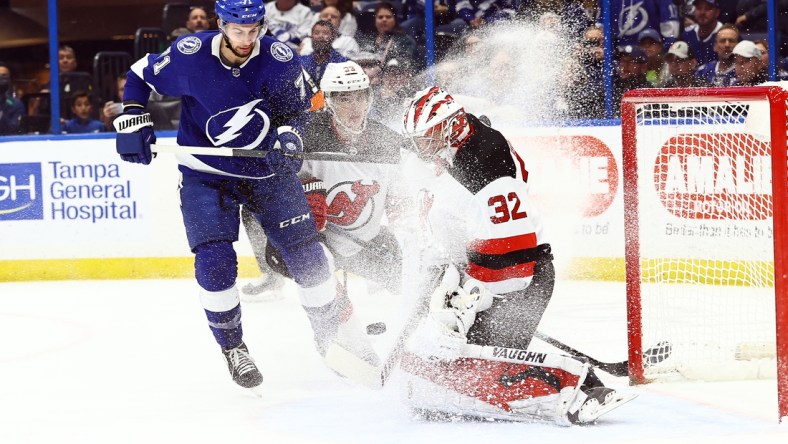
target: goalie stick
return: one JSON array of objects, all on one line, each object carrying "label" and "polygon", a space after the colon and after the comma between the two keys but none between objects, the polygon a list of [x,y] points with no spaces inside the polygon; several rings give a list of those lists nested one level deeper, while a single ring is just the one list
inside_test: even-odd
[{"label": "goalie stick", "polygon": [[[219,148],[157,144],[151,144],[151,151],[154,153],[166,153],[190,155],[197,155],[227,157],[240,157],[263,158],[273,151],[266,150]],[[351,155],[343,153],[325,152],[309,152],[291,156],[306,160],[315,160],[349,162],[376,163],[384,164],[391,163],[399,163],[392,159],[382,159],[378,156],[376,157],[360,155]]]},{"label": "goalie stick", "polygon": [[[594,366],[612,375],[621,377],[628,376],[628,360],[617,362],[604,362],[596,359],[544,333],[536,331],[533,336],[571,355],[582,357],[586,359]],[[666,341],[661,341],[654,346],[648,349],[643,352],[643,360],[645,365],[653,365],[661,362],[668,358],[672,351],[672,345]]]},{"label": "goalie stick", "polygon": [[[380,389],[385,385],[394,369],[398,364],[404,352],[407,343],[411,335],[416,329],[421,319],[428,310],[431,297],[431,294],[422,294],[418,299],[404,326],[402,327],[392,348],[385,360],[380,367],[375,367],[362,359],[336,344],[331,344],[326,353],[325,359],[329,368],[360,384],[373,389]],[[433,286],[427,288],[436,288],[443,277],[443,273],[437,273],[432,278]]]}]

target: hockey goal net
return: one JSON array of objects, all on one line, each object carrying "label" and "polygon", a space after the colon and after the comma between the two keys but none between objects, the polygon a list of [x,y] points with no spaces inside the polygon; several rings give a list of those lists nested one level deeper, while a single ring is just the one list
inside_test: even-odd
[{"label": "hockey goal net", "polygon": [[[701,89],[657,89],[629,91],[622,100],[622,119],[629,356],[629,372],[632,383],[683,379],[702,380],[732,380],[776,377],[779,418],[788,418],[788,212],[786,162],[786,92],[778,86]],[[670,347],[668,358],[656,364],[643,357],[642,351],[666,340]]]}]

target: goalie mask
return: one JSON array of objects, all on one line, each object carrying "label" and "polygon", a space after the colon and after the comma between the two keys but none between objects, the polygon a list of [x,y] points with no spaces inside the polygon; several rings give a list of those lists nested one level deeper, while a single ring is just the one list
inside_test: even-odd
[{"label": "goalie mask", "polygon": [[326,106],[336,123],[344,130],[355,135],[359,134],[365,129],[370,108],[372,104],[372,93],[368,76],[358,64],[352,61],[337,63],[329,63],[320,82],[320,88],[324,93]]},{"label": "goalie mask", "polygon": [[406,135],[410,137],[416,154],[423,160],[430,161],[436,157],[442,159],[451,165],[456,153],[473,133],[473,128],[468,122],[464,109],[454,101],[453,97],[437,85],[423,90],[416,94],[410,103],[404,117],[404,130]]}]

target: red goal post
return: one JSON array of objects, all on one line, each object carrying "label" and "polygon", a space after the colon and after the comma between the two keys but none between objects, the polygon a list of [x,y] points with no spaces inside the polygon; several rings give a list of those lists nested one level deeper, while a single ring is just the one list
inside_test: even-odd
[{"label": "red goal post", "polygon": [[[621,102],[622,125],[626,273],[630,381],[635,384],[679,378],[711,380],[777,376],[778,417],[788,419],[788,175],[786,165],[786,103],[788,93],[777,85],[733,88],[651,89],[628,91]],[[642,358],[642,350],[663,339],[672,343],[672,355],[662,363],[651,365]]]}]

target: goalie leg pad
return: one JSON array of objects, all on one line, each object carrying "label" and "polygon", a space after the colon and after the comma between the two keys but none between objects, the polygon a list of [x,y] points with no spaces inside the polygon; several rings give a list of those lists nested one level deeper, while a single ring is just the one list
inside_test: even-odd
[{"label": "goalie leg pad", "polygon": [[406,375],[406,402],[415,409],[443,412],[459,415],[520,421],[543,421],[566,425],[571,425],[567,413],[580,391],[580,387],[589,365],[581,364],[577,373],[558,368],[499,360],[472,358],[462,358],[452,361],[434,361],[422,358],[412,353],[405,353],[401,366]]}]

